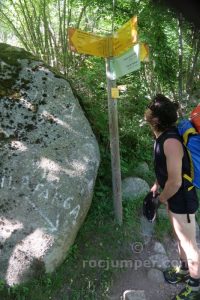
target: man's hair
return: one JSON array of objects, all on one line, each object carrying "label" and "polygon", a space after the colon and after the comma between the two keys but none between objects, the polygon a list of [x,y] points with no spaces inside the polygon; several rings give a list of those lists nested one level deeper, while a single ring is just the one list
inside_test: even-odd
[{"label": "man's hair", "polygon": [[176,122],[178,117],[177,112],[178,108],[178,104],[172,101],[163,95],[161,94],[157,94],[153,99],[145,113],[145,120],[152,126],[153,130],[160,132],[162,132],[171,127],[175,125]]}]

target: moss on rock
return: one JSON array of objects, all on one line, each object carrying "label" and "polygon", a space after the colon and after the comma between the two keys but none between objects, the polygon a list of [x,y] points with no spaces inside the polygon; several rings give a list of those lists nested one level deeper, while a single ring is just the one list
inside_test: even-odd
[{"label": "moss on rock", "polygon": [[36,57],[22,48],[12,46],[4,43],[0,43],[0,60],[2,60],[7,64],[11,66],[19,66],[18,58],[19,59],[27,59],[36,60]]},{"label": "moss on rock", "polygon": [[18,78],[19,73],[21,69],[21,67],[19,61],[20,59],[39,60],[39,59],[34,56],[33,55],[22,48],[12,46],[4,43],[0,43],[0,97],[8,96],[12,96],[16,92],[12,88]]}]

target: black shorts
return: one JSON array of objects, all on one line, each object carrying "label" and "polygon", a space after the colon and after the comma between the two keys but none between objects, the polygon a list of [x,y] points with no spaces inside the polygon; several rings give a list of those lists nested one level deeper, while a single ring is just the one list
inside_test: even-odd
[{"label": "black shorts", "polygon": [[183,185],[176,194],[169,199],[168,200],[169,208],[173,213],[182,214],[193,214],[198,210],[199,204],[197,195],[195,187],[193,187],[189,192],[188,189],[189,185],[190,187],[190,183],[186,183],[183,188]]}]

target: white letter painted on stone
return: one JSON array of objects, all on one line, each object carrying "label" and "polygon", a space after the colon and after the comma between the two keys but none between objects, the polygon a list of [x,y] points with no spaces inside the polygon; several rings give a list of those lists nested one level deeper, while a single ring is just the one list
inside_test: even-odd
[{"label": "white letter painted on stone", "polygon": [[78,216],[80,209],[80,205],[77,205],[70,213],[71,216],[72,214],[73,218],[73,221],[72,222],[74,226],[76,224],[76,220]]},{"label": "white letter painted on stone", "polygon": [[65,209],[70,209],[71,207],[70,201],[73,201],[75,199],[73,197],[69,197],[64,201],[63,206]]},{"label": "white letter painted on stone", "polygon": [[1,179],[1,188],[3,188],[4,187],[5,177],[4,175]]},{"label": "white letter painted on stone", "polygon": [[29,176],[23,176],[22,179],[22,183],[21,181],[22,185],[28,185],[29,183]]},{"label": "white letter painted on stone", "polygon": [[53,199],[52,197],[52,202],[50,203],[54,204],[54,202],[60,202],[58,201],[62,199],[62,196],[59,194],[58,193],[56,190],[56,194],[55,192]]},{"label": "white letter painted on stone", "polygon": [[37,184],[36,189],[35,187],[34,192],[38,191],[40,188],[44,187],[44,184]]},{"label": "white letter painted on stone", "polygon": [[49,192],[47,188],[46,190],[39,194],[38,197],[39,198],[45,199],[43,198],[48,199]]}]

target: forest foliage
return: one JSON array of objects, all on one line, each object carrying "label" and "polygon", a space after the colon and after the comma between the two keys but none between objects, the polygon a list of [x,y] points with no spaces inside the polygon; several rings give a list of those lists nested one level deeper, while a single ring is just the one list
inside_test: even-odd
[{"label": "forest foliage", "polygon": [[107,146],[108,131],[107,110],[107,98],[105,68],[104,59],[71,52],[68,41],[67,28],[74,27],[101,35],[107,35],[111,33],[112,27],[116,30],[126,22],[134,15],[138,15],[138,26],[139,40],[148,43],[150,50],[150,63],[143,63],[140,70],[120,78],[116,83],[125,87],[119,99],[119,120],[122,161],[122,169],[126,171],[129,158],[150,161],[151,159],[150,152],[143,151],[150,148],[149,132],[143,124],[143,114],[148,101],[157,93],[163,93],[175,100],[179,101],[184,109],[195,105],[199,98],[200,94],[199,72],[200,64],[199,56],[200,48],[199,30],[185,20],[182,15],[174,12],[162,5],[155,5],[149,0],[118,0],[112,1],[95,0],[2,0],[0,6],[1,40],[5,42],[11,35],[17,39],[17,43],[62,73],[70,82],[84,108],[98,138],[104,146],[104,151]]}]

